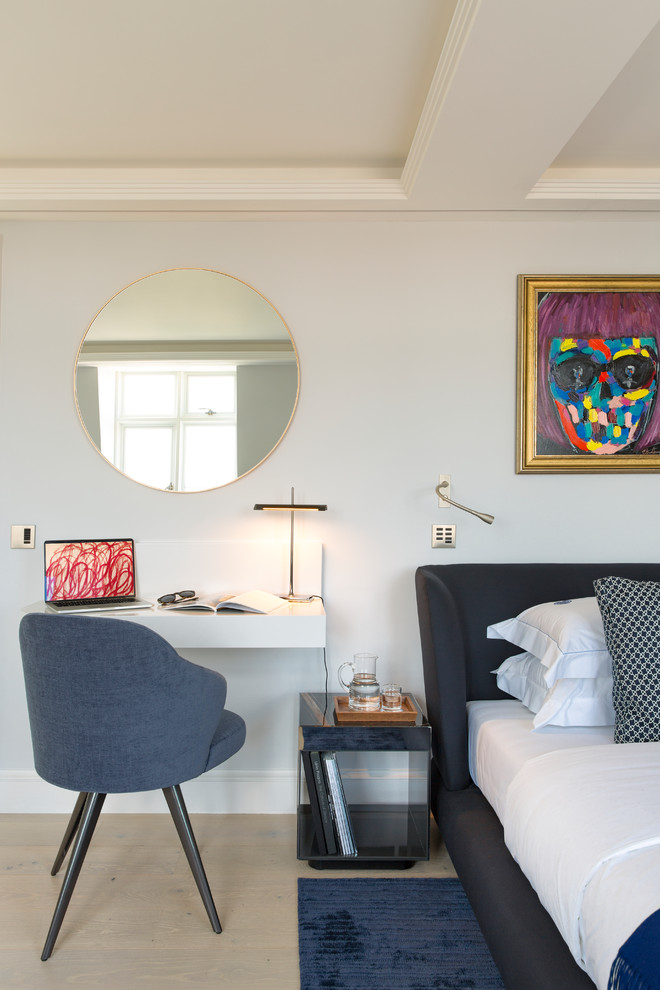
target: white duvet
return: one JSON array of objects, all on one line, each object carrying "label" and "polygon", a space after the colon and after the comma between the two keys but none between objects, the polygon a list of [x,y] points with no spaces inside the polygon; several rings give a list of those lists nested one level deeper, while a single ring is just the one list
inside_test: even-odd
[{"label": "white duvet", "polygon": [[[496,801],[509,849],[532,884],[578,962],[601,990],[606,990],[611,966],[620,948],[637,926],[660,906],[660,743],[614,745],[599,738],[594,746],[585,738],[574,748],[552,749],[552,736],[547,736],[548,751],[537,756],[539,743],[528,749],[520,764],[508,778]],[[486,720],[491,743],[482,749],[491,751],[499,719]]]}]

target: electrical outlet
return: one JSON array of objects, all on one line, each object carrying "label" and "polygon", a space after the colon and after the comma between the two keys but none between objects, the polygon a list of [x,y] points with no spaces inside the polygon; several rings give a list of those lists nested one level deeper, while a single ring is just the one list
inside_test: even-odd
[{"label": "electrical outlet", "polygon": [[[440,486],[443,493],[447,498],[451,498],[451,475],[438,475],[438,486]],[[449,504],[438,496],[438,508],[450,508]]]},{"label": "electrical outlet", "polygon": [[456,548],[456,525],[450,525],[434,524],[432,527],[432,539],[431,548]]},{"label": "electrical outlet", "polygon": [[15,549],[21,548],[34,549],[35,545],[35,537],[36,525],[11,525],[11,531],[10,548]]}]

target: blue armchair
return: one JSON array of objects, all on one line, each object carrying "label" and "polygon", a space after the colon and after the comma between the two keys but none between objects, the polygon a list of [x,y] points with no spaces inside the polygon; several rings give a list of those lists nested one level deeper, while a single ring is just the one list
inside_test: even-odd
[{"label": "blue armchair", "polygon": [[226,761],[244,745],[246,729],[243,719],[225,708],[226,680],[218,673],[184,660],[162,637],[142,625],[122,619],[93,616],[64,616],[33,613],[22,618],[19,633],[36,770],[45,781],[80,793],[51,871],[55,876],[71,846],[71,856],[41,958],[45,961],[51,954],[107,794],[162,789],[214,931],[220,933],[221,927],[179,785]]}]

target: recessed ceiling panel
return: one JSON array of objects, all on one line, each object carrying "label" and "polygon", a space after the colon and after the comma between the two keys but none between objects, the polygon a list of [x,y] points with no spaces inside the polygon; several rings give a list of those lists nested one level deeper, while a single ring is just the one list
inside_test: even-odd
[{"label": "recessed ceiling panel", "polygon": [[572,168],[657,168],[660,163],[660,127],[658,123],[658,110],[660,103],[660,24],[649,35],[601,98],[553,163],[553,167]]},{"label": "recessed ceiling panel", "polygon": [[0,39],[0,86],[4,95],[0,131],[0,167],[47,166],[400,167],[405,160],[440,53],[456,0],[337,0],[323,4],[300,0],[188,0],[117,0],[103,4],[80,0],[24,0],[5,18]]}]

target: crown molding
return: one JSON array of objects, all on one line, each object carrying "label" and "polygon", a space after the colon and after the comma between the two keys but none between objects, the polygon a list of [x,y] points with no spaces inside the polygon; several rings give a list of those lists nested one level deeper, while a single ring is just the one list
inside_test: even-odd
[{"label": "crown molding", "polygon": [[139,203],[150,212],[157,203],[167,210],[168,204],[202,204],[211,209],[214,204],[259,203],[277,204],[302,202],[331,203],[400,203],[408,200],[425,157],[448,91],[481,0],[458,0],[443,49],[403,168],[257,168],[71,167],[26,167],[0,168],[0,212],[20,209],[22,213],[33,213],[58,207],[83,211],[105,209],[111,211],[139,209]]},{"label": "crown molding", "polygon": [[642,200],[651,201],[660,199],[660,168],[629,168],[625,169],[603,168],[582,169],[578,168],[549,168],[528,193],[526,198],[538,200],[578,199],[585,200]]},{"label": "crown molding", "polygon": [[437,67],[426,98],[401,176],[401,182],[406,194],[410,196],[425,157],[458,64],[476,16],[481,0],[458,0]]},{"label": "crown molding", "polygon": [[162,203],[225,202],[340,201],[369,200],[390,201],[407,199],[398,169],[390,169],[202,168],[0,168],[0,203],[5,208],[12,204],[83,203],[113,203],[158,202]]}]

